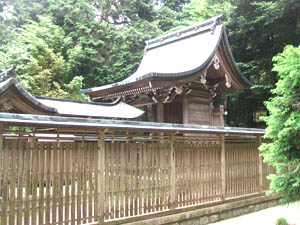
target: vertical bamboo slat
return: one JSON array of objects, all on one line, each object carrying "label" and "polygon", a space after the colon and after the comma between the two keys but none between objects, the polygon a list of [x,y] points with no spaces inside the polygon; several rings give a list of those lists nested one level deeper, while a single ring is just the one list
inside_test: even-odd
[{"label": "vertical bamboo slat", "polygon": [[[30,179],[31,161],[31,156],[30,158],[31,152],[31,144],[33,143],[28,142],[26,145],[25,155],[25,159],[24,161],[26,162],[24,166],[25,170],[25,181],[26,179],[25,186],[25,197],[24,214],[24,224],[29,224],[30,214]],[[29,140],[32,142],[32,139]]]},{"label": "vertical bamboo slat", "polygon": [[64,159],[65,163],[64,162],[65,169],[64,167],[65,175],[65,183],[64,181],[65,187],[65,219],[64,219],[66,222],[69,221],[70,209],[70,173],[71,163],[70,154],[71,148],[70,150],[70,145],[71,144],[67,143],[65,145],[65,155]]},{"label": "vertical bamboo slat", "polygon": [[[109,153],[111,148],[111,144],[112,143],[108,142],[106,143],[105,144],[105,162],[104,160],[105,166],[105,187],[106,188],[105,195],[105,215],[105,219],[109,219],[110,215],[110,192],[111,188],[110,175],[110,169],[111,157]],[[101,164],[101,161],[100,162]]]},{"label": "vertical bamboo slat", "polygon": [[87,149],[88,146],[86,141],[85,140],[85,135],[83,141],[82,156],[82,209],[83,217],[82,215],[83,222],[84,224],[88,222],[87,217],[87,180],[87,160],[88,154],[89,149]]},{"label": "vertical bamboo slat", "polygon": [[129,182],[130,176],[130,168],[128,159],[129,157],[129,145],[127,140],[124,147],[124,151],[125,169],[125,202],[125,215],[123,216],[128,217],[129,215],[129,207],[130,201],[129,197],[130,185],[130,180]]},{"label": "vertical bamboo slat", "polygon": [[148,178],[147,183],[147,208],[146,212],[149,213],[151,212],[151,144],[149,143],[146,144],[147,158],[147,180]]},{"label": "vertical bamboo slat", "polygon": [[[258,165],[259,181],[259,192],[262,193],[264,189],[263,186],[263,159],[261,155],[259,155],[259,159],[258,161],[259,165]],[[258,147],[260,146],[262,142],[261,141],[261,136],[257,136],[257,139]]]},{"label": "vertical bamboo slat", "polygon": [[59,153],[58,154],[59,159],[58,161],[59,167],[58,165],[59,171],[59,176],[58,183],[59,181],[58,188],[58,223],[63,223],[64,219],[64,180],[65,176],[64,171],[64,145],[59,142],[58,148]]},{"label": "vertical bamboo slat", "polygon": [[94,148],[93,143],[89,143],[87,144],[91,147],[87,148],[89,149],[88,156],[89,156],[88,165],[88,222],[92,222],[93,220],[93,195],[94,183],[92,179],[93,161],[94,160],[93,156]]},{"label": "vertical bamboo slat", "polygon": [[[164,142],[160,147],[159,151],[160,165],[160,209],[161,211],[164,210],[165,198],[164,194],[165,190],[164,188],[165,186],[165,148],[166,144]],[[144,173],[143,176],[144,178]]]},{"label": "vertical bamboo slat", "polygon": [[138,213],[138,181],[139,183],[138,179],[139,173],[138,175],[139,170],[138,165],[138,156],[137,158],[138,151],[136,143],[135,145],[132,145],[132,150],[131,150],[133,153],[133,161],[132,159],[133,165],[133,178],[132,176],[133,182],[133,200],[132,198],[133,204],[133,214],[135,217]]},{"label": "vertical bamboo slat", "polygon": [[[45,185],[46,185],[46,194],[45,198],[46,204],[46,213],[45,224],[48,225],[50,224],[50,220],[51,204],[53,204],[53,198],[51,198],[51,165],[53,160],[54,154],[54,150],[55,148],[53,144],[51,143],[49,143],[45,146],[47,146],[44,150],[44,156],[46,157],[45,162],[46,181]],[[55,179],[52,179],[52,184],[53,184],[53,180]],[[53,185],[52,186],[53,189]]]},{"label": "vertical bamboo slat", "polygon": [[226,163],[225,146],[225,137],[222,133],[220,136],[221,146],[221,174],[222,186],[221,199],[224,200],[226,199]]},{"label": "vertical bamboo slat", "polygon": [[[20,138],[18,141],[18,152],[16,153],[18,156],[18,178],[17,203],[18,207],[17,218],[17,225],[22,225],[23,223],[23,198],[24,178],[24,153],[25,155],[24,146],[24,140]],[[2,151],[2,136],[1,136],[0,136],[1,140],[0,141],[0,151]],[[1,159],[1,153],[0,155],[0,161]],[[1,178],[1,172],[0,174],[0,180]],[[3,134],[1,133],[0,135],[2,135]],[[1,166],[0,169],[1,171]],[[1,188],[0,190],[1,192]]]},{"label": "vertical bamboo slat", "polygon": [[7,141],[5,141],[5,145],[3,149],[3,157],[2,182],[2,201],[1,218],[2,218],[1,221],[3,225],[7,225],[7,217],[8,217],[7,213],[8,209],[7,210],[8,202],[8,195],[9,191],[8,187],[9,171],[9,152],[8,145]]},{"label": "vertical bamboo slat", "polygon": [[123,218],[125,217],[125,210],[126,206],[124,207],[125,198],[125,194],[126,190],[125,189],[125,182],[126,173],[125,154],[125,148],[124,143],[121,143],[120,148],[120,196],[120,217]]},{"label": "vertical bamboo slat", "polygon": [[159,193],[160,185],[159,168],[159,160],[160,162],[159,155],[159,151],[161,143],[162,142],[157,142],[155,146],[155,154],[154,152],[155,158],[155,189],[155,211],[159,211]]},{"label": "vertical bamboo slat", "polygon": [[120,142],[116,142],[115,145],[114,152],[115,157],[114,170],[115,190],[115,195],[114,193],[115,201],[115,217],[116,219],[119,218],[120,206],[120,154]]},{"label": "vertical bamboo slat", "polygon": [[151,212],[155,212],[155,178],[156,180],[155,175],[156,175],[155,170],[155,144],[157,143],[153,142],[152,141],[151,148],[151,176],[150,174],[151,178]]},{"label": "vertical bamboo slat", "polygon": [[105,184],[106,186],[105,179],[105,157],[106,159],[105,152],[105,138],[104,140],[105,135],[104,131],[99,131],[98,134],[98,163],[97,167],[98,175],[97,177],[98,181],[98,188],[97,192],[99,197],[99,201],[95,204],[98,204],[97,207],[99,211],[100,212],[97,212],[99,216],[99,222],[102,223],[104,222],[105,211],[105,207],[103,206],[106,206],[105,201],[107,201],[107,199],[105,199]]},{"label": "vertical bamboo slat", "polygon": [[52,223],[56,223],[57,221],[57,197],[58,179],[58,175],[59,173],[57,168],[58,166],[58,153],[59,137],[57,133],[57,137],[56,142],[54,145],[53,154],[50,154],[54,156],[53,157],[52,164],[53,164],[52,186],[51,196],[52,200],[52,212],[51,210],[52,217],[51,221]]},{"label": "vertical bamboo slat", "polygon": [[38,223],[40,224],[44,224],[44,215],[45,211],[44,202],[45,197],[44,196],[44,189],[45,181],[44,183],[45,165],[45,149],[47,149],[47,145],[45,143],[41,143],[41,145],[39,151],[39,208]]},{"label": "vertical bamboo slat", "polygon": [[17,146],[15,141],[11,143],[11,147],[9,152],[10,154],[10,170],[11,172],[9,181],[10,183],[9,187],[10,191],[9,198],[9,223],[10,225],[14,225],[15,223],[15,213],[16,215],[15,208],[16,210],[15,200],[16,194],[15,196],[16,186],[16,168],[17,164],[16,159],[16,155],[17,149],[16,151]]},{"label": "vertical bamboo slat", "polygon": [[37,207],[38,209],[37,200],[37,195],[38,177],[38,146],[37,139],[34,139],[32,151],[32,172],[31,170],[32,181],[31,186],[32,186],[31,190],[32,194],[32,203],[31,210],[32,208],[31,220],[31,224],[38,224],[37,217]]},{"label": "vertical bamboo slat", "polygon": [[169,208],[172,210],[174,210],[176,206],[176,178],[175,161],[175,145],[174,147],[175,139],[175,135],[173,134],[171,134],[170,139],[170,168],[171,172],[170,177],[170,185]]},{"label": "vertical bamboo slat", "polygon": [[70,156],[72,166],[71,175],[71,215],[70,219],[71,225],[75,225],[75,217],[76,219],[75,211],[76,207],[75,203],[75,199],[76,191],[75,192],[76,182],[75,178],[76,170],[76,159],[75,161],[76,153],[76,145],[75,143],[71,143],[71,147]]},{"label": "vertical bamboo slat", "polygon": [[141,215],[142,213],[142,207],[143,193],[142,184],[144,177],[142,173],[143,169],[142,167],[143,165],[143,155],[142,146],[139,142],[138,147],[138,179],[138,196],[138,214]]}]

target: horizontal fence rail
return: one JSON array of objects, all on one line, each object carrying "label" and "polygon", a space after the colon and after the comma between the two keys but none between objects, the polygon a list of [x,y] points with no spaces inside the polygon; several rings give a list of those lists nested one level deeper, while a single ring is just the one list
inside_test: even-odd
[{"label": "horizontal fence rail", "polygon": [[106,129],[82,126],[62,128],[48,122],[41,124],[31,120],[31,126],[25,127],[11,121],[7,123],[2,119],[0,137],[0,186],[1,224],[95,224],[110,223],[114,221],[124,221],[133,218],[167,212],[174,213],[183,208],[202,206],[211,203],[221,203],[229,199],[261,194],[268,189],[269,182],[266,178],[270,173],[274,173],[274,169],[263,163],[263,159],[259,155],[258,147],[261,143],[262,130],[258,133],[239,135],[235,133],[175,132],[163,132],[156,128],[135,130],[121,128]]}]

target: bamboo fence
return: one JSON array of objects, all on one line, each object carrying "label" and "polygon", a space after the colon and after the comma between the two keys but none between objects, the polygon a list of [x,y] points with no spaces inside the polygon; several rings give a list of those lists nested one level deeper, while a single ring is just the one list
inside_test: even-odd
[{"label": "bamboo fence", "polygon": [[196,134],[188,134],[183,131],[175,133],[144,130],[133,131],[125,128],[116,129],[84,129],[80,127],[65,128],[52,125],[41,127],[37,124],[29,127],[14,126],[2,124],[0,135],[0,209],[1,224],[44,224],[48,225],[61,224],[104,224],[116,221],[125,221],[130,218],[141,219],[147,216],[155,216],[161,213],[174,213],[183,208],[195,207],[213,203],[221,203],[227,200],[264,193],[268,188],[269,182],[265,177],[274,171],[271,167],[267,166],[259,155],[258,147],[262,141],[260,135],[226,135],[222,133]]}]

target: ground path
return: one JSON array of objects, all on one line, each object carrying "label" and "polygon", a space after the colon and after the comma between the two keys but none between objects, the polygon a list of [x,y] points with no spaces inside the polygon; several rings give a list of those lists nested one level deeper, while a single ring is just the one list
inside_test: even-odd
[{"label": "ground path", "polygon": [[214,225],[275,225],[275,223],[277,219],[282,217],[286,218],[290,225],[300,225],[300,201],[296,202],[296,203],[284,206],[278,206],[270,208],[265,209],[257,212],[252,213],[226,220],[215,223],[212,224]]}]

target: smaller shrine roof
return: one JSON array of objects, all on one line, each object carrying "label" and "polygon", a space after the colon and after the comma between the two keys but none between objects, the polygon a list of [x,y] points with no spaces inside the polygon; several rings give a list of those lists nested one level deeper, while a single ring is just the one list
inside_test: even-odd
[{"label": "smaller shrine roof", "polygon": [[38,101],[47,106],[52,107],[57,109],[58,114],[66,116],[85,116],[94,117],[125,118],[129,119],[131,118],[135,118],[143,114],[143,111],[137,108],[131,106],[123,102],[122,102],[120,98],[116,101],[112,103],[107,103],[87,102],[77,101],[64,99],[37,97]]},{"label": "smaller shrine roof", "polygon": [[119,99],[114,102],[110,103],[89,102],[83,101],[78,101],[67,99],[56,98],[38,97],[33,96],[24,89],[19,82],[14,71],[14,66],[0,74],[0,107],[2,111],[10,111],[20,113],[32,114],[47,115],[72,116],[103,118],[127,118],[125,119],[135,118],[143,114],[143,111],[127,104],[123,102]]}]

